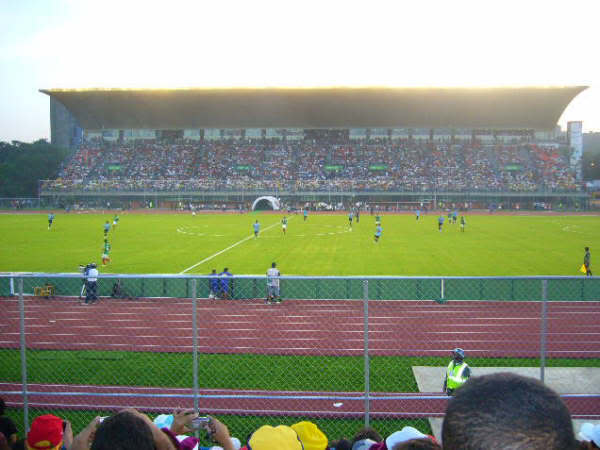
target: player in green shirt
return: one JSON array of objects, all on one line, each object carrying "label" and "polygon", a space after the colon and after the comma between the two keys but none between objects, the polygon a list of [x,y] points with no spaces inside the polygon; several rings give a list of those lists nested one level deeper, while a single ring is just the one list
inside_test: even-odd
[{"label": "player in green shirt", "polygon": [[378,214],[375,218],[376,225],[380,225],[381,223],[381,219],[379,215]]},{"label": "player in green shirt", "polygon": [[103,265],[105,265],[110,262],[110,258],[109,255],[111,248],[110,244],[108,241],[108,239],[104,239],[104,246],[103,250],[102,259]]},{"label": "player in green shirt", "polygon": [[281,221],[283,234],[285,235],[286,233],[287,225],[288,221],[285,215]]}]

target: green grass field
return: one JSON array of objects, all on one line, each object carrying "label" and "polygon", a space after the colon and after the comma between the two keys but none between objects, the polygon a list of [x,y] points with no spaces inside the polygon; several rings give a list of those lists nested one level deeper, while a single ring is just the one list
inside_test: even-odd
[{"label": "green grass field", "polygon": [[[213,267],[220,271],[226,266],[235,274],[263,274],[272,261],[276,261],[283,275],[441,275],[470,276],[579,275],[584,246],[600,249],[600,216],[535,216],[467,215],[466,232],[461,234],[459,224],[445,224],[442,234],[437,231],[437,215],[425,215],[417,223],[413,215],[382,215],[383,235],[379,243],[373,243],[374,217],[364,214],[350,232],[346,215],[310,215],[306,223],[300,215],[291,215],[287,235],[283,235],[280,224],[283,214],[263,213],[217,215],[213,214],[131,214],[123,213],[116,230],[109,233],[112,262],[101,273],[172,273],[207,274]],[[79,264],[94,261],[99,263],[103,244],[103,222],[113,219],[111,214],[59,214],[49,232],[46,214],[0,215],[0,246],[4,253],[0,261],[0,271],[76,272]],[[262,225],[259,239],[252,238],[252,224],[256,219]]]},{"label": "green grass field", "polygon": [[[581,275],[578,270],[582,262],[584,245],[591,247],[592,253],[600,246],[600,216],[538,216],[466,215],[467,231],[461,234],[459,225],[445,224],[442,234],[437,231],[437,215],[426,215],[417,223],[413,215],[382,215],[383,235],[379,243],[373,242],[375,216],[365,215],[349,230],[347,216],[311,214],[306,222],[298,215],[291,215],[287,235],[283,235],[280,222],[283,215],[271,213],[231,214],[136,214],[122,213],[116,230],[109,232],[112,262],[100,273],[170,273],[207,274],[213,267],[220,271],[226,266],[235,274],[263,274],[274,260],[284,275],[514,276],[525,275]],[[0,215],[0,272],[76,272],[79,264],[100,260],[103,244],[103,225],[113,214],[59,214],[49,232],[46,214]],[[364,389],[363,360],[357,357],[200,354],[199,369],[203,388],[343,391]],[[43,351],[29,349],[27,353],[29,382],[191,387],[192,355],[147,352]],[[371,391],[418,392],[412,370],[413,365],[444,366],[447,358],[378,357],[371,359]],[[295,423],[302,418],[281,417],[227,416],[225,420],[236,436],[242,438],[261,424]],[[360,427],[360,419],[328,419],[316,421],[329,437],[350,436]],[[0,380],[19,382],[21,363],[19,350],[0,349],[5,364],[0,365]],[[374,420],[373,424],[384,436],[408,424],[429,432],[429,423],[426,419]],[[539,366],[539,360],[531,358],[510,358],[496,359],[470,358],[471,366]],[[77,432],[96,414],[107,415],[110,411],[54,409],[53,413],[71,419]],[[547,359],[548,366],[599,367],[598,359]],[[257,219],[261,224],[260,238],[253,239],[252,224]],[[22,429],[22,410],[8,410]],[[232,369],[244,367],[244,377],[231,377]],[[36,408],[30,411],[30,419],[47,411]],[[149,368],[169,367],[162,375]],[[270,367],[268,378],[264,376],[264,367]]]}]

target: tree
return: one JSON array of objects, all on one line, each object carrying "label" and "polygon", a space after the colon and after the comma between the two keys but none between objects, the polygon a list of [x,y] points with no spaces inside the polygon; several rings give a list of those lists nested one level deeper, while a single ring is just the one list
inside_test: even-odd
[{"label": "tree", "polygon": [[0,197],[38,197],[38,180],[56,178],[61,164],[69,154],[69,150],[51,145],[45,140],[39,140],[32,143],[25,143],[17,141],[10,143],[0,142]]}]

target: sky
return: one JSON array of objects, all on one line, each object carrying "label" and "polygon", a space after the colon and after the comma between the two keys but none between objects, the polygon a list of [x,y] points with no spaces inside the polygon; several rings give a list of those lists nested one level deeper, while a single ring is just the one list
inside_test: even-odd
[{"label": "sky", "polygon": [[583,85],[590,86],[569,105],[558,123],[564,128],[569,120],[583,120],[584,131],[600,131],[600,60],[598,53],[597,19],[600,15],[600,0],[474,0],[437,1],[433,0],[358,1],[224,0],[142,0],[0,0],[0,141],[30,141],[50,137],[49,98],[37,91],[42,88],[103,88],[277,86],[552,86]]}]

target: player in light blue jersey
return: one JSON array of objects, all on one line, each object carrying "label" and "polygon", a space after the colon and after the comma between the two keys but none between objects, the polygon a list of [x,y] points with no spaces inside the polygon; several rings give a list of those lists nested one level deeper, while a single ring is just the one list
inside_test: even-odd
[{"label": "player in light blue jersey", "polygon": [[418,208],[416,211],[416,221],[419,221],[420,217],[420,211]]},{"label": "player in light blue jersey", "polygon": [[260,225],[257,219],[256,221],[253,225],[254,235],[255,239],[258,238],[259,233],[260,229]]},{"label": "player in light blue jersey", "polygon": [[445,219],[443,215],[440,215],[438,219],[438,231],[441,232],[442,232],[442,229],[444,222]]},{"label": "player in light blue jersey", "polygon": [[351,211],[348,216],[349,224],[349,226],[352,230],[353,220],[353,215],[352,211]]},{"label": "player in light blue jersey", "polygon": [[50,230],[55,216],[52,212],[48,214],[48,230]]}]

